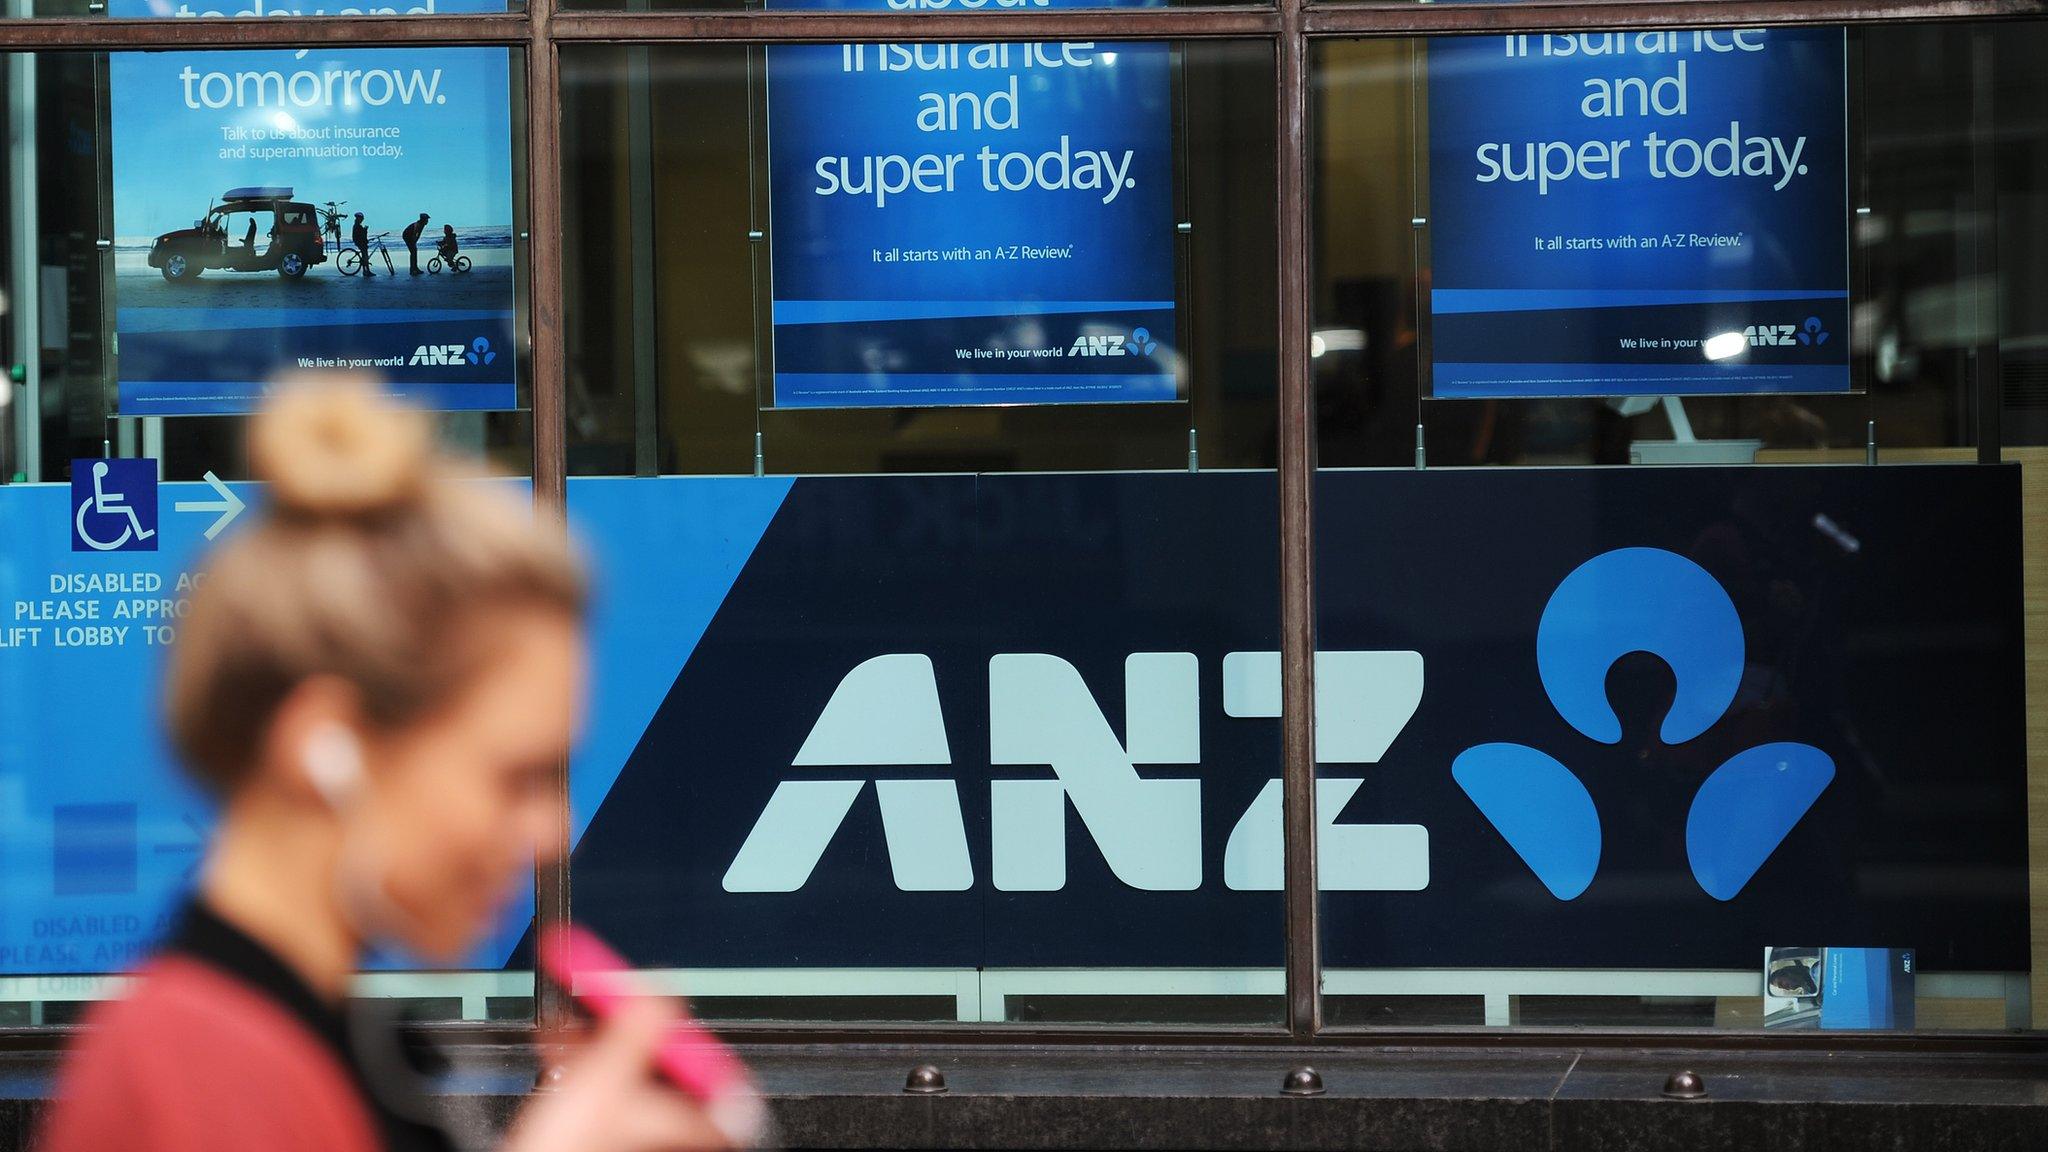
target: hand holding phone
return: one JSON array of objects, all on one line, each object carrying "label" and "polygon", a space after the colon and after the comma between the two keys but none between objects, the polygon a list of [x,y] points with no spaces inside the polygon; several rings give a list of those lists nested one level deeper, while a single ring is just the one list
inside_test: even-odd
[{"label": "hand holding phone", "polygon": [[736,1145],[709,1119],[708,1108],[649,1073],[674,1017],[668,1003],[650,999],[631,1003],[595,1034],[566,1066],[564,1079],[529,1099],[497,1152],[728,1152]]},{"label": "hand holding phone", "polygon": [[[707,1117],[735,1147],[757,1147],[768,1134],[767,1114],[744,1066],[730,1048],[681,1009],[655,1055],[654,1066],[671,1085],[702,1104]],[[538,951],[541,969],[595,1019],[607,1022],[635,1000],[650,995],[625,961],[591,931],[574,925],[559,925],[542,934]]]}]

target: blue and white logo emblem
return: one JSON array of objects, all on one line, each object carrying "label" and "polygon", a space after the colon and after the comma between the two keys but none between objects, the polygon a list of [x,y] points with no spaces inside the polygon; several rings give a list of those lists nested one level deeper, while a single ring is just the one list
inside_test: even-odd
[{"label": "blue and white logo emblem", "polygon": [[[1642,651],[1663,659],[1676,679],[1677,693],[1658,734],[1665,745],[1679,745],[1698,737],[1723,718],[1736,696],[1745,667],[1743,625],[1725,589],[1703,568],[1676,553],[1654,548],[1624,548],[1598,555],[1571,572],[1551,595],[1538,625],[1537,663],[1545,693],[1561,717],[1587,740],[1619,744],[1623,728],[1606,695],[1607,672],[1621,656]],[[1693,876],[1708,894],[1723,902],[1737,896],[1834,779],[1832,758],[1811,745],[1785,742],[1760,745],[1738,752],[1710,774],[1692,799],[1686,827],[1686,849]],[[1600,814],[1580,777],[1549,753],[1517,743],[1491,743],[1468,749],[1457,757],[1451,770],[1458,785],[1555,897],[1572,901],[1590,886],[1598,869],[1602,843]]]}]

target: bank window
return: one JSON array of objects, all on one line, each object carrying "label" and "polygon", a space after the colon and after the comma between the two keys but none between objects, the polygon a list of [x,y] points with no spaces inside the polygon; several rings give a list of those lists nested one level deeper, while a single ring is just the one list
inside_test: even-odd
[{"label": "bank window", "polygon": [[[159,666],[178,637],[192,573],[207,542],[230,532],[261,492],[248,483],[240,439],[245,414],[280,377],[367,370],[437,411],[437,428],[451,448],[488,458],[507,483],[527,488],[533,465],[520,181],[513,167],[511,86],[524,61],[506,48],[0,54],[0,108],[13,143],[0,160],[8,212],[0,239],[0,337],[10,371],[0,384],[0,699],[0,790],[10,798],[0,830],[0,869],[10,878],[0,962],[0,1022],[66,1025],[144,955],[195,876],[213,815],[159,740]],[[506,962],[532,914],[530,899],[467,972],[415,972],[402,960],[364,978],[360,991],[437,1019],[530,1018],[533,980]],[[420,273],[413,277],[403,232],[423,214]],[[468,269],[431,265],[445,228]],[[372,240],[354,244],[355,212]],[[432,116],[418,86],[433,86]]]},{"label": "bank window", "polygon": [[[2033,719],[2048,706],[2029,677],[2042,414],[2046,24],[2008,22],[1309,38],[1310,244],[1281,250],[1276,40],[559,44],[559,92],[560,274],[532,308],[523,51],[486,45],[0,54],[6,195],[0,274],[0,860],[18,896],[0,910],[0,1024],[67,1024],[141,954],[195,866],[210,817],[153,739],[154,677],[194,555],[254,501],[237,444],[245,413],[281,373],[368,370],[434,411],[445,440],[558,499],[598,568],[592,725],[568,768],[574,854],[542,887],[715,1020],[1279,1026],[1286,1002],[1281,799],[1282,382],[1280,273],[1309,262],[1316,644],[1316,780],[1322,1009],[1329,1025],[2005,1031],[2034,1024]],[[532,1020],[526,904],[465,971],[367,973],[360,990],[433,1020]],[[877,1],[877,15],[1126,6]],[[245,10],[113,3],[105,16],[207,19]],[[61,0],[9,16],[101,14]]]},{"label": "bank window", "polygon": [[1263,42],[584,47],[564,50],[571,519],[600,559],[599,704],[591,742],[572,764],[575,912],[721,1015],[759,1018],[1277,1023],[1281,1010],[1275,565],[1272,51]]},{"label": "bank window", "polygon": [[2026,381],[2048,312],[2027,271],[2042,234],[2042,24],[1544,34],[1318,44],[1314,103],[1319,699],[1364,701],[1376,738],[1349,754],[1321,750],[1324,997],[1332,1024],[1877,1029],[2029,1028],[2037,1017],[2028,795],[2038,758],[2023,736],[2043,701],[2025,666],[2036,564],[2021,531],[2039,499]]}]

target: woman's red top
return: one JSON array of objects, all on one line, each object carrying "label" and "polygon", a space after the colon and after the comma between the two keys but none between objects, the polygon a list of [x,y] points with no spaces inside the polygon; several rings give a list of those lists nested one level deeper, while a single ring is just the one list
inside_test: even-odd
[{"label": "woman's red top", "polygon": [[370,1091],[342,1012],[325,1005],[275,956],[200,906],[193,906],[175,943],[144,969],[129,996],[97,1006],[65,1064],[37,1152],[434,1152],[451,1147],[443,1132],[400,1116]]}]

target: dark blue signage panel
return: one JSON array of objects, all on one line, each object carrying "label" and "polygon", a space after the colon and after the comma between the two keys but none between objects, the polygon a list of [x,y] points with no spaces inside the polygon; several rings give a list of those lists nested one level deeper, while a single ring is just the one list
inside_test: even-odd
[{"label": "dark blue signage panel", "polygon": [[[775,403],[779,408],[1170,401],[1178,399],[1171,49],[1165,44],[1066,43],[780,45],[767,49]],[[879,0],[778,2],[777,7],[902,8]],[[1035,0],[985,9],[1068,6],[1071,0]]]},{"label": "dark blue signage panel", "polygon": [[[112,188],[119,410],[125,417],[233,413],[251,411],[268,383],[283,373],[373,372],[393,392],[429,408],[498,409],[515,407],[515,311],[509,50],[459,47],[112,54],[110,58]],[[143,17],[296,16],[296,9],[245,0],[216,9],[150,0],[114,0],[111,15]],[[365,10],[380,15],[505,10],[502,0],[423,0],[419,5]]]},{"label": "dark blue signage panel", "polygon": [[[2029,967],[2018,468],[1892,467],[1328,472],[1318,479],[1318,749],[1326,959],[1336,966],[1753,968],[1765,946],[1820,939],[1913,950],[1926,969],[2018,971]],[[571,762],[576,909],[641,964],[664,966],[1230,966],[1281,961],[1276,493],[1271,475],[1166,473],[966,477],[573,479],[571,517],[599,563],[591,730]],[[212,812],[174,770],[157,728],[158,672],[181,627],[206,540],[235,532],[257,486],[175,482],[78,461],[78,484],[0,486],[0,870],[0,973],[106,972],[134,962],[194,874]],[[514,964],[523,908],[473,963]]]},{"label": "dark blue signage panel", "polygon": [[1842,391],[1850,388],[1844,35],[1839,29],[1726,29],[1495,36],[1433,40],[1428,49],[1429,178],[1433,395],[1445,397],[1611,395]]},{"label": "dark blue signage panel", "polygon": [[[1915,950],[1929,969],[2025,970],[2028,956],[2017,469],[1932,467],[1331,472],[1319,478],[1319,733],[1326,959],[1333,965],[1750,968],[1771,942],[1836,938]],[[1095,475],[578,482],[570,502],[613,582],[599,637],[605,678],[596,739],[571,769],[577,810],[576,909],[644,964],[667,966],[1266,966],[1280,963],[1276,498],[1269,474]]]}]

